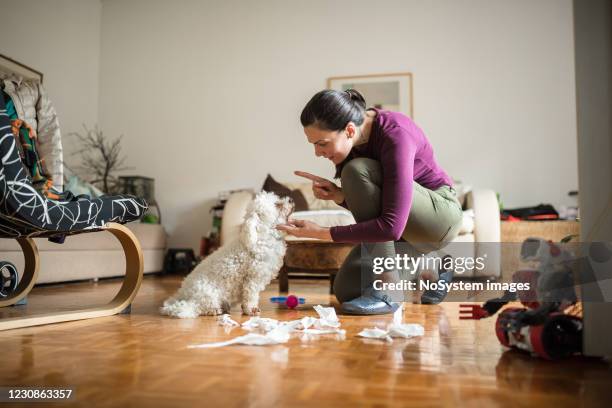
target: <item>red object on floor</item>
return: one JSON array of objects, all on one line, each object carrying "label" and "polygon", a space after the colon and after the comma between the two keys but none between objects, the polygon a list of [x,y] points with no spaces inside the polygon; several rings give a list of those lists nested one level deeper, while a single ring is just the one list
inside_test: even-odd
[{"label": "red object on floor", "polygon": [[288,308],[292,309],[298,306],[299,302],[298,298],[297,297],[293,295],[288,295],[285,303]]}]

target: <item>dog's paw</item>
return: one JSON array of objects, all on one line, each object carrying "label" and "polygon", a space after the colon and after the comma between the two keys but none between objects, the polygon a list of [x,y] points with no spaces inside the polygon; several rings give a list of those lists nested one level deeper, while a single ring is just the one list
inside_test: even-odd
[{"label": "dog's paw", "polygon": [[242,305],[242,310],[244,315],[255,316],[259,315],[261,311],[259,307],[258,306],[254,306]]},{"label": "dog's paw", "polygon": [[222,308],[214,308],[208,310],[201,314],[208,316],[213,316],[222,315],[224,312]]}]

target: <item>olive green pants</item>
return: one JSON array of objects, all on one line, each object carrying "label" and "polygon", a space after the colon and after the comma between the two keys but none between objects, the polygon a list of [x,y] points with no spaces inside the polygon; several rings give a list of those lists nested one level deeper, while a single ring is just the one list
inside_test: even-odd
[{"label": "olive green pants", "polygon": [[[449,186],[443,186],[435,190],[428,189],[413,181],[413,199],[409,217],[402,236],[402,241],[381,243],[371,246],[373,252],[368,255],[379,257],[395,257],[397,252],[415,257],[440,249],[457,236],[462,220],[462,210],[453,188]],[[366,158],[356,158],[347,163],[341,173],[342,188],[348,208],[357,222],[368,220],[380,216],[382,210],[381,195],[383,181],[382,170],[379,161]],[[352,249],[339,270],[334,282],[334,291],[338,300],[344,302],[361,296],[362,290],[374,277],[373,273],[369,276],[363,276],[363,269],[368,272],[368,268],[362,268],[362,257],[361,244]],[[395,281],[400,279],[399,272],[389,272],[394,276],[387,276],[385,281]]]}]

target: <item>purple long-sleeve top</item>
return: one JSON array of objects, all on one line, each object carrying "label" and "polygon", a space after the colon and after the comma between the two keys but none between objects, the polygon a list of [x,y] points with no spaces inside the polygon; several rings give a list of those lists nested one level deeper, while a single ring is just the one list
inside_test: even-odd
[{"label": "purple long-sleeve top", "polygon": [[411,208],[413,195],[413,180],[425,187],[433,190],[445,185],[452,186],[452,180],[435,161],[432,147],[421,129],[408,117],[400,113],[375,109],[377,114],[372,125],[369,140],[363,145],[354,146],[351,153],[353,157],[363,157],[375,159],[381,163],[383,180],[382,191],[382,210],[380,215],[376,218],[345,226],[332,227],[330,231],[333,241],[351,243],[395,241],[400,238],[405,228]]}]

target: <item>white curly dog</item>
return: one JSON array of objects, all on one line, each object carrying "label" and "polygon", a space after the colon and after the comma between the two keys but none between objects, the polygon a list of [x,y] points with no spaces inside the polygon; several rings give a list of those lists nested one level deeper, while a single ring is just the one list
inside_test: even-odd
[{"label": "white curly dog", "polygon": [[286,248],[284,233],[276,229],[276,225],[286,223],[294,207],[289,198],[280,198],[273,193],[262,192],[257,194],[248,207],[238,239],[223,246],[202,261],[184,280],[179,290],[170,298],[166,300],[161,308],[161,314],[182,318],[194,318],[200,315],[218,315],[229,311],[232,305],[240,303],[244,314],[255,315],[259,313],[259,295],[277,274],[282,266]]}]

